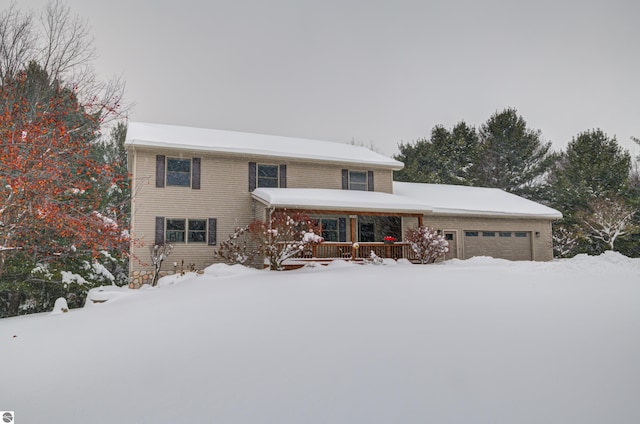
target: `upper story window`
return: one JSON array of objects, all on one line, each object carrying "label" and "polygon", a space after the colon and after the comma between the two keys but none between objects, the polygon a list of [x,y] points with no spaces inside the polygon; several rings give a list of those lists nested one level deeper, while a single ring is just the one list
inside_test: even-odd
[{"label": "upper story window", "polygon": [[349,190],[354,190],[367,191],[367,173],[364,171],[349,171]]},{"label": "upper story window", "polygon": [[287,168],[286,164],[261,164],[254,162],[249,162],[248,171],[248,187],[250,192],[259,187],[287,188]]},{"label": "upper story window", "polygon": [[273,187],[275,188],[279,187],[279,165],[257,164],[257,187]]},{"label": "upper story window", "polygon": [[342,169],[342,189],[345,190],[374,191],[374,180],[373,171],[361,171]]},{"label": "upper story window", "polygon": [[201,158],[173,158],[162,155],[156,155],[156,188],[163,188],[166,186],[189,187],[193,189],[200,189]]},{"label": "upper story window", "polygon": [[166,186],[179,186],[190,187],[191,183],[191,159],[187,159],[167,158]]}]

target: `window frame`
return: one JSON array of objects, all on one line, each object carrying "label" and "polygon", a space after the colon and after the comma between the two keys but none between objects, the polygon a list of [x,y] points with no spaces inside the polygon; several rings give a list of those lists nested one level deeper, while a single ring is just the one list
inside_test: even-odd
[{"label": "window frame", "polygon": [[[191,188],[192,184],[193,161],[192,158],[188,158],[166,157],[165,174],[165,186],[170,187],[182,187]],[[174,161],[187,162],[189,163],[189,167],[188,171],[182,171],[170,170],[170,162]],[[186,175],[188,183],[184,184],[175,183],[175,181],[170,182],[170,178],[178,176],[184,178]]]},{"label": "window frame", "polygon": [[[280,188],[280,181],[281,177],[280,172],[280,164],[262,163],[256,163],[256,188]],[[262,176],[261,178],[260,172],[261,166],[263,169],[267,167],[271,168],[275,168],[276,174],[275,181],[275,185],[261,185],[260,183],[261,179],[267,178],[272,181],[274,177],[268,177]]]},{"label": "window frame", "polygon": [[[187,244],[207,244],[208,240],[207,241],[208,229],[208,219],[193,218],[195,219],[187,219],[186,232],[187,230]],[[204,223],[204,229],[192,229],[191,223],[200,222]],[[192,239],[192,235],[196,234],[201,234],[202,240],[198,240]]]},{"label": "window frame", "polygon": [[[166,243],[171,243],[169,244],[178,243],[186,243],[186,236],[187,220],[183,218],[166,218],[165,221],[164,238]],[[182,222],[182,229],[178,228],[170,228],[170,222],[174,222],[177,223]],[[178,234],[182,234],[181,240],[177,237],[174,236]]]},{"label": "window frame", "polygon": [[[348,170],[348,188],[349,190],[360,191],[368,191],[368,172],[366,171],[352,170]],[[361,174],[364,176],[364,180],[361,182],[354,183],[352,180],[352,175],[354,174]],[[357,186],[359,187],[361,184],[362,188],[358,188],[354,188],[354,184],[355,184],[359,185]]]},{"label": "window frame", "polygon": [[[339,229],[339,218],[320,218],[316,220],[320,226],[321,230],[321,234],[324,240],[330,242],[338,242],[340,238]],[[335,226],[331,229],[326,229],[325,223],[330,222]],[[332,234],[336,237],[327,237],[328,234]]]},{"label": "window frame", "polygon": [[[165,218],[164,236],[166,243],[175,244],[208,244],[209,240],[209,219],[205,218]],[[204,229],[192,229],[190,224],[193,222],[200,222],[204,223]],[[182,222],[182,228],[172,229],[169,228],[169,222],[177,223]],[[204,237],[204,240],[196,240],[192,237],[192,233],[202,234],[200,235]],[[181,234],[181,237],[176,238],[176,234]]]}]

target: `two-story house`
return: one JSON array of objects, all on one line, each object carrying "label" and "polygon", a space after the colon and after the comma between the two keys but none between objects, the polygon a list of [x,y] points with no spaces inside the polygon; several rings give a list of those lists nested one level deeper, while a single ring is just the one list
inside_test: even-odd
[{"label": "two-story house", "polygon": [[[313,251],[313,256],[321,258],[353,257],[352,243],[359,242],[358,258],[372,251],[397,258],[411,256],[407,245],[402,242],[404,231],[411,226],[427,225],[442,231],[450,242],[449,258],[465,258],[481,255],[528,260],[548,260],[552,258],[551,222],[562,216],[558,211],[496,189],[393,182],[393,171],[402,169],[402,163],[359,146],[323,141],[216,130],[131,122],[128,127],[126,142],[129,154],[129,169],[132,176],[131,274],[136,286],[144,282],[144,274],[150,270],[149,246],[162,242],[172,243],[174,249],[163,269],[171,272],[174,262],[184,262],[202,268],[216,261],[214,253],[219,242],[230,235],[236,227],[246,225],[255,219],[266,220],[277,209],[304,211],[314,218],[321,227],[325,242]],[[383,246],[384,236],[394,236],[398,242],[391,247]]]}]

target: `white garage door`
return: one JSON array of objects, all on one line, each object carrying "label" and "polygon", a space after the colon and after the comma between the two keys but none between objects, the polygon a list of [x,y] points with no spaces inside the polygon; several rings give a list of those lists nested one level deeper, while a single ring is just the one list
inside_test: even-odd
[{"label": "white garage door", "polygon": [[521,231],[486,231],[468,230],[464,232],[464,258],[470,258],[476,256],[488,256],[511,260],[532,260],[531,232]]}]

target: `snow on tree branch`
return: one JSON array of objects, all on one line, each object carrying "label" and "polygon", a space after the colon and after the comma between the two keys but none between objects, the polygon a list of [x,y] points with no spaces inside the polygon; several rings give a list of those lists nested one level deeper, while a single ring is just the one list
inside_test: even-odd
[{"label": "snow on tree branch", "polygon": [[636,211],[631,207],[625,204],[624,200],[620,198],[598,198],[589,202],[589,210],[578,214],[579,219],[589,232],[591,237],[607,244],[611,250],[614,250],[614,244],[617,239],[627,234],[635,228],[633,224],[633,218]]}]

